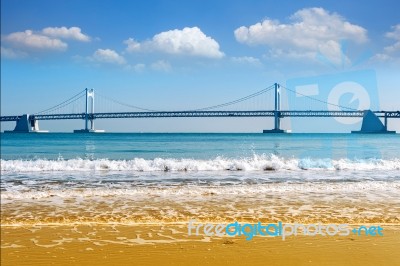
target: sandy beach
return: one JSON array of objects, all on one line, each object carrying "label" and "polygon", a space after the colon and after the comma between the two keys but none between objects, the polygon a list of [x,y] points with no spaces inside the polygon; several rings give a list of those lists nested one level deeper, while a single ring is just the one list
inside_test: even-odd
[{"label": "sandy beach", "polygon": [[[208,138],[207,153],[215,157],[192,159],[199,154],[197,150],[183,158],[178,151],[172,158],[129,159],[131,152],[117,152],[128,159],[25,159],[18,159],[19,136],[9,138],[10,158],[1,160],[1,265],[19,266],[56,265],[304,265],[395,265],[400,263],[398,248],[400,244],[400,192],[398,151],[389,146],[386,152],[388,159],[326,159],[327,154],[314,159],[292,157],[292,146],[302,153],[306,141],[311,147],[315,136],[286,136],[276,143],[290,146],[286,157],[265,154],[231,158],[215,156],[224,144],[227,155],[232,152],[232,138],[236,138],[238,148],[245,137],[262,146],[272,144],[257,135],[172,135],[112,135],[101,135],[100,147],[112,150],[111,143],[121,143],[120,148],[124,150],[135,141],[151,151],[168,141],[171,149],[188,150],[187,143],[181,139],[194,141],[194,147],[205,147],[204,138]],[[78,151],[82,141],[73,134],[55,135],[43,140],[48,151],[59,153],[59,140],[66,141],[64,146]],[[237,223],[240,228],[231,236],[229,230],[220,235],[207,235],[199,223],[226,226]],[[339,142],[352,136],[322,136],[321,141],[333,139]],[[300,228],[297,234],[290,234],[291,226]],[[354,143],[353,149],[358,149],[364,143]],[[382,146],[386,139],[381,139],[377,145]],[[400,143],[398,139],[393,139],[393,143]],[[214,145],[217,139],[221,145]]]},{"label": "sandy beach", "polygon": [[0,0],[1,25],[0,146],[0,266],[178,266],[182,265],[249,266],[400,266],[400,0],[340,1],[204,0],[176,1],[170,0]]},{"label": "sandy beach", "polygon": [[[397,183],[379,184],[355,184],[345,185],[310,185],[298,184],[286,185],[276,184],[220,187],[204,186],[185,186],[132,188],[128,190],[74,189],[46,192],[2,193],[1,240],[1,265],[224,265],[396,265],[400,260],[400,255],[397,251],[400,244],[400,227]],[[228,224],[236,221],[242,224],[276,224],[280,222],[286,224],[320,224],[326,226],[330,224],[347,224],[350,229],[362,226],[379,226],[383,228],[383,235],[367,235],[364,230],[358,235],[351,232],[347,235],[325,235],[305,236],[302,231],[283,240],[281,236],[256,236],[247,241],[245,235],[206,236],[202,230],[197,236],[194,228],[189,236],[189,222],[192,218],[196,220],[195,225],[199,223]]]},{"label": "sandy beach", "polygon": [[300,236],[290,237],[284,241],[277,237],[255,237],[252,241],[247,241],[242,237],[221,237],[187,236],[187,225],[183,224],[147,225],[112,225],[88,224],[67,226],[53,225],[29,226],[2,226],[1,231],[2,236],[1,245],[1,265],[151,265],[397,265],[400,261],[400,256],[398,249],[400,242],[400,235],[399,226],[384,225],[384,237],[363,236],[329,237],[316,236],[318,237]]}]

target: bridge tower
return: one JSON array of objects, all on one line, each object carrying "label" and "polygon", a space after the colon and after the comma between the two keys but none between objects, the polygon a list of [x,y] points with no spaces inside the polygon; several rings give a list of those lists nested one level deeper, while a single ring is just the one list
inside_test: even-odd
[{"label": "bridge tower", "polygon": [[18,117],[16,121],[16,125],[14,129],[9,131],[10,130],[3,131],[6,133],[46,133],[49,131],[45,130],[40,130],[38,120],[34,119],[34,115],[24,114],[23,115]]},{"label": "bridge tower", "polygon": [[281,129],[280,128],[280,117],[281,119],[280,108],[281,106],[280,85],[277,83],[274,84],[275,98],[274,119],[274,129],[268,130],[263,130],[263,133],[286,133],[286,131]]},{"label": "bridge tower", "polygon": [[397,132],[395,131],[388,131],[387,128],[387,112],[384,113],[384,125],[380,119],[370,110],[365,110],[364,113],[361,130],[359,131],[351,131],[351,133],[357,133],[366,134],[370,133],[377,134],[379,133],[384,134],[394,134]]},{"label": "bridge tower", "polygon": [[[94,96],[94,89],[90,89],[86,88],[86,92],[85,111],[85,129],[74,130],[74,133],[95,133],[104,132],[104,130],[98,130],[94,129],[94,103],[95,105]],[[89,126],[89,119],[90,121],[90,129]],[[89,111],[90,108],[90,113]]]}]

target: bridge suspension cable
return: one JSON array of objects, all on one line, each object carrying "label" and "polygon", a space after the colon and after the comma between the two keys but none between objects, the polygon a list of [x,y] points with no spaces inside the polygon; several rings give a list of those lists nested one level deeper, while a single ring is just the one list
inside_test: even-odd
[{"label": "bridge suspension cable", "polygon": [[58,110],[61,108],[65,107],[75,102],[85,96],[85,90],[82,90],[82,91],[68,99],[52,107],[46,109],[42,111],[35,113],[35,115],[43,114],[45,113],[49,113],[53,111]]},{"label": "bridge suspension cable", "polygon": [[346,109],[352,111],[357,111],[357,109],[352,108],[336,104],[330,103],[326,101],[321,100],[301,93],[293,90],[281,85],[281,87],[288,91],[292,92],[292,93],[300,95],[309,99],[315,101],[329,105],[341,108],[342,109]]},{"label": "bridge suspension cable", "polygon": [[271,85],[271,86],[247,96],[243,97],[233,101],[228,102],[221,104],[211,106],[203,108],[192,110],[195,111],[202,111],[211,110],[216,108],[223,107],[235,104],[241,102],[242,102],[260,95],[274,88],[274,85]]},{"label": "bridge suspension cable", "polygon": [[[271,90],[274,88],[274,84],[270,86],[254,93],[238,99],[220,104],[196,109],[182,110],[185,111],[201,111],[212,110],[218,108],[224,107],[239,103],[254,98]],[[103,94],[97,92],[96,95],[103,99],[119,105],[139,110],[143,111],[152,112],[163,112],[167,110],[158,110],[146,108],[130,104],[125,103],[107,96]]]},{"label": "bridge suspension cable", "polygon": [[96,92],[96,95],[102,97],[107,100],[112,102],[123,106],[140,110],[144,111],[155,112],[160,112],[160,110],[147,109],[147,108],[140,107],[133,105],[125,103],[122,102],[112,98],[104,95],[100,93]]},{"label": "bridge suspension cable", "polygon": [[[203,111],[214,110],[218,108],[222,108],[243,102],[256,97],[270,91],[274,88],[274,84],[268,87],[256,92],[241,98],[231,101],[220,104],[204,107],[203,108],[184,110],[187,111]],[[84,89],[70,98],[52,107],[46,109],[42,111],[35,113],[35,115],[46,114],[57,111],[72,104],[78,104],[78,100],[79,100],[85,97],[85,91]],[[96,94],[108,102],[142,111],[149,112],[162,112],[166,110],[156,110],[142,107],[126,103],[120,101],[104,95],[100,93]],[[347,110],[356,111],[356,109],[332,103],[309,96],[310,95],[303,94],[287,87],[280,85],[283,89],[296,95],[300,95],[305,98],[310,100],[332,106],[338,107],[343,110]],[[261,109],[265,109],[266,106],[263,103]],[[76,112],[67,112],[70,113],[77,113]]]}]

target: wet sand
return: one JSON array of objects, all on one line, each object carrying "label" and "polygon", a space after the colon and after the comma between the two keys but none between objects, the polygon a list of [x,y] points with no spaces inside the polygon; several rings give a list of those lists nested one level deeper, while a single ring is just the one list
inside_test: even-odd
[{"label": "wet sand", "polygon": [[[37,191],[33,189],[19,193],[2,193],[1,214],[1,265],[86,265],[276,265],[400,265],[400,210],[399,187],[397,183],[318,184],[277,184],[210,187],[206,186],[152,187],[147,186],[129,189],[107,189],[87,188]],[[255,237],[249,241],[245,241],[245,236],[225,237],[188,236],[188,222],[192,219],[201,222],[220,223],[227,224],[237,221],[241,223],[266,223],[339,224],[364,225],[378,225],[384,228],[383,236],[350,235],[346,236],[292,236],[283,241],[281,237]]]},{"label": "wet sand", "polygon": [[1,266],[34,265],[383,265],[400,265],[400,254],[398,250],[400,243],[400,225],[384,225],[384,236],[335,236],[329,237],[319,236],[313,237],[300,235],[287,238],[284,242],[280,237],[256,237],[250,241],[246,241],[243,236],[229,237],[222,237],[188,236],[187,224],[142,225],[102,224],[82,224],[78,225],[45,225],[1,226]]}]

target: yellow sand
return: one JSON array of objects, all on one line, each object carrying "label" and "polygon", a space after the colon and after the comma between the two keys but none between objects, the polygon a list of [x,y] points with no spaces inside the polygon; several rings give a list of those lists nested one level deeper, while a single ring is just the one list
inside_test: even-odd
[{"label": "yellow sand", "polygon": [[345,237],[325,237],[293,236],[284,241],[277,237],[255,237],[252,241],[247,241],[242,237],[215,237],[209,238],[202,236],[187,236],[187,224],[142,225],[80,224],[81,225],[1,226],[1,266],[34,265],[187,265],[380,265],[400,265],[400,227],[391,225],[384,225],[384,236],[380,237],[350,235]]},{"label": "yellow sand", "polygon": [[[329,191],[321,187],[317,189],[313,185],[310,189],[290,189],[286,192],[264,189],[254,194],[253,188],[248,191],[240,187],[209,189],[200,188],[148,189],[125,195],[80,195],[78,190],[62,196],[52,195],[44,196],[38,193],[22,198],[5,197],[1,204],[1,265],[69,265],[234,265],[400,265],[400,205],[398,189],[373,191],[366,189]],[[233,221],[255,223],[305,223],[379,225],[384,228],[384,236],[319,236],[291,236],[284,241],[279,237],[257,237],[247,242],[244,236],[222,237],[188,236],[187,222],[193,218],[200,222],[229,223]]]}]

